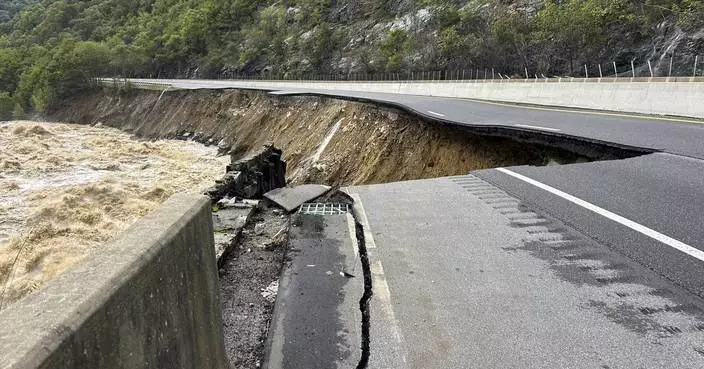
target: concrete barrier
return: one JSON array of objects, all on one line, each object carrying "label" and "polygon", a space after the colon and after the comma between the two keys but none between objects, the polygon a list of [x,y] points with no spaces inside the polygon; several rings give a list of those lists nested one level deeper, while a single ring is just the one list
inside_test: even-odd
[{"label": "concrete barrier", "polygon": [[89,369],[128,368],[174,368],[223,369],[227,368],[224,350],[217,273],[214,254],[210,200],[200,195],[176,195],[125,231],[118,239],[103,246],[87,257],[80,266],[67,272],[43,288],[0,313],[0,367],[17,369],[34,368],[58,369],[63,368]]},{"label": "concrete barrier", "polygon": [[[188,80],[189,83],[202,83],[203,87],[263,89],[304,89],[375,92],[445,97],[478,99],[482,100],[555,106],[657,115],[668,115],[699,118],[704,118],[704,82],[652,82],[632,81],[628,78],[605,79],[570,79],[530,80],[526,82],[500,82],[500,80],[489,80],[496,82],[460,81],[441,81],[357,82],[307,81],[262,81]],[[133,79],[139,83],[177,83],[184,80],[159,80]]]}]

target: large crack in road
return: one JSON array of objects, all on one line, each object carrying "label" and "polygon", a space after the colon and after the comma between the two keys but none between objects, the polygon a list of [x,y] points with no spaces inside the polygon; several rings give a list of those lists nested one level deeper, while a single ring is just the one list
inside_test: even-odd
[{"label": "large crack in road", "polygon": [[371,322],[369,304],[373,294],[373,289],[371,271],[364,234],[364,228],[357,218],[357,214],[353,212],[355,220],[355,231],[358,244],[360,261],[363,269],[364,283],[364,292],[362,297],[359,302],[360,310],[362,314],[361,329],[362,336],[361,347],[361,357],[356,369],[362,369],[367,368],[369,361],[371,346],[370,328]]}]

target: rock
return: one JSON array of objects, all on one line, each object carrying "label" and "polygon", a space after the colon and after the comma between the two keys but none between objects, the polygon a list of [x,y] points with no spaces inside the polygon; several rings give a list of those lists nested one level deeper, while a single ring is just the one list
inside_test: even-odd
[{"label": "rock", "polygon": [[224,177],[216,182],[216,185],[210,188],[206,193],[214,201],[218,201],[226,196],[236,196],[241,198],[254,199],[259,199],[265,193],[277,188],[285,187],[286,162],[282,160],[282,151],[270,145],[265,147],[262,151],[257,154],[247,158],[235,161],[228,165],[226,173]]},{"label": "rock", "polygon": [[219,141],[217,145],[218,151],[218,155],[224,155],[230,152],[231,150],[231,145],[230,145],[223,139]]},{"label": "rock", "polygon": [[265,224],[263,223],[259,223],[255,225],[254,230],[255,235],[260,235],[264,233],[265,228]]},{"label": "rock", "polygon": [[278,281],[273,281],[265,288],[260,289],[262,290],[261,294],[267,301],[271,303],[275,302],[278,293],[279,283]]}]

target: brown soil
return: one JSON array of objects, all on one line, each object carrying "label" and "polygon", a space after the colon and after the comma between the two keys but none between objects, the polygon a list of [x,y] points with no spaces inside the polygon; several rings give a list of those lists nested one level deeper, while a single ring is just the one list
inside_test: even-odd
[{"label": "brown soil", "polygon": [[[523,164],[543,165],[548,161],[545,149],[504,138],[477,136],[461,128],[426,122],[405,113],[368,104],[316,97],[274,97],[260,92],[224,91],[184,91],[166,92],[159,100],[160,91],[135,91],[119,94],[107,90],[93,92],[67,101],[50,115],[52,119],[87,124],[99,122],[151,138],[186,136],[217,144],[220,140],[233,147],[238,156],[249,154],[269,142],[282,149],[289,166],[289,183],[366,184],[464,174],[476,169]],[[341,119],[340,126],[318,159],[315,154],[331,129]]]}]

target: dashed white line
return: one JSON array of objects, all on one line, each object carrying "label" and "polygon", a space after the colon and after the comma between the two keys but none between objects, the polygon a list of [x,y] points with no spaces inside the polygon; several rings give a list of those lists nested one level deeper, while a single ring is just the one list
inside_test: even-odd
[{"label": "dashed white line", "polygon": [[538,126],[521,124],[514,124],[514,126],[519,127],[526,128],[530,128],[535,129],[548,131],[557,132],[562,131],[559,129],[547,127]]},{"label": "dashed white line", "polygon": [[351,270],[345,270],[343,271],[351,275],[354,275],[359,258],[359,253],[358,242],[356,236],[355,222],[351,213],[347,213],[347,217],[348,231],[351,242],[354,254],[354,263]]},{"label": "dashed white line", "polygon": [[658,241],[676,249],[703,262],[704,260],[704,252],[689,245],[633,221],[576,197],[525,176],[504,168],[497,168],[498,171],[542,189],[582,207],[596,213]]},{"label": "dashed white line", "polygon": [[403,338],[397,325],[397,322],[391,301],[391,295],[389,287],[385,277],[383,267],[380,261],[377,261],[371,265],[371,271],[373,276],[374,296],[380,301],[381,309],[385,315],[388,322],[391,323],[389,327],[393,337],[397,342],[399,344],[403,342]]},{"label": "dashed white line", "polygon": [[447,116],[441,113],[436,112],[428,110],[426,111],[430,114],[431,114],[441,117],[445,117]]}]

